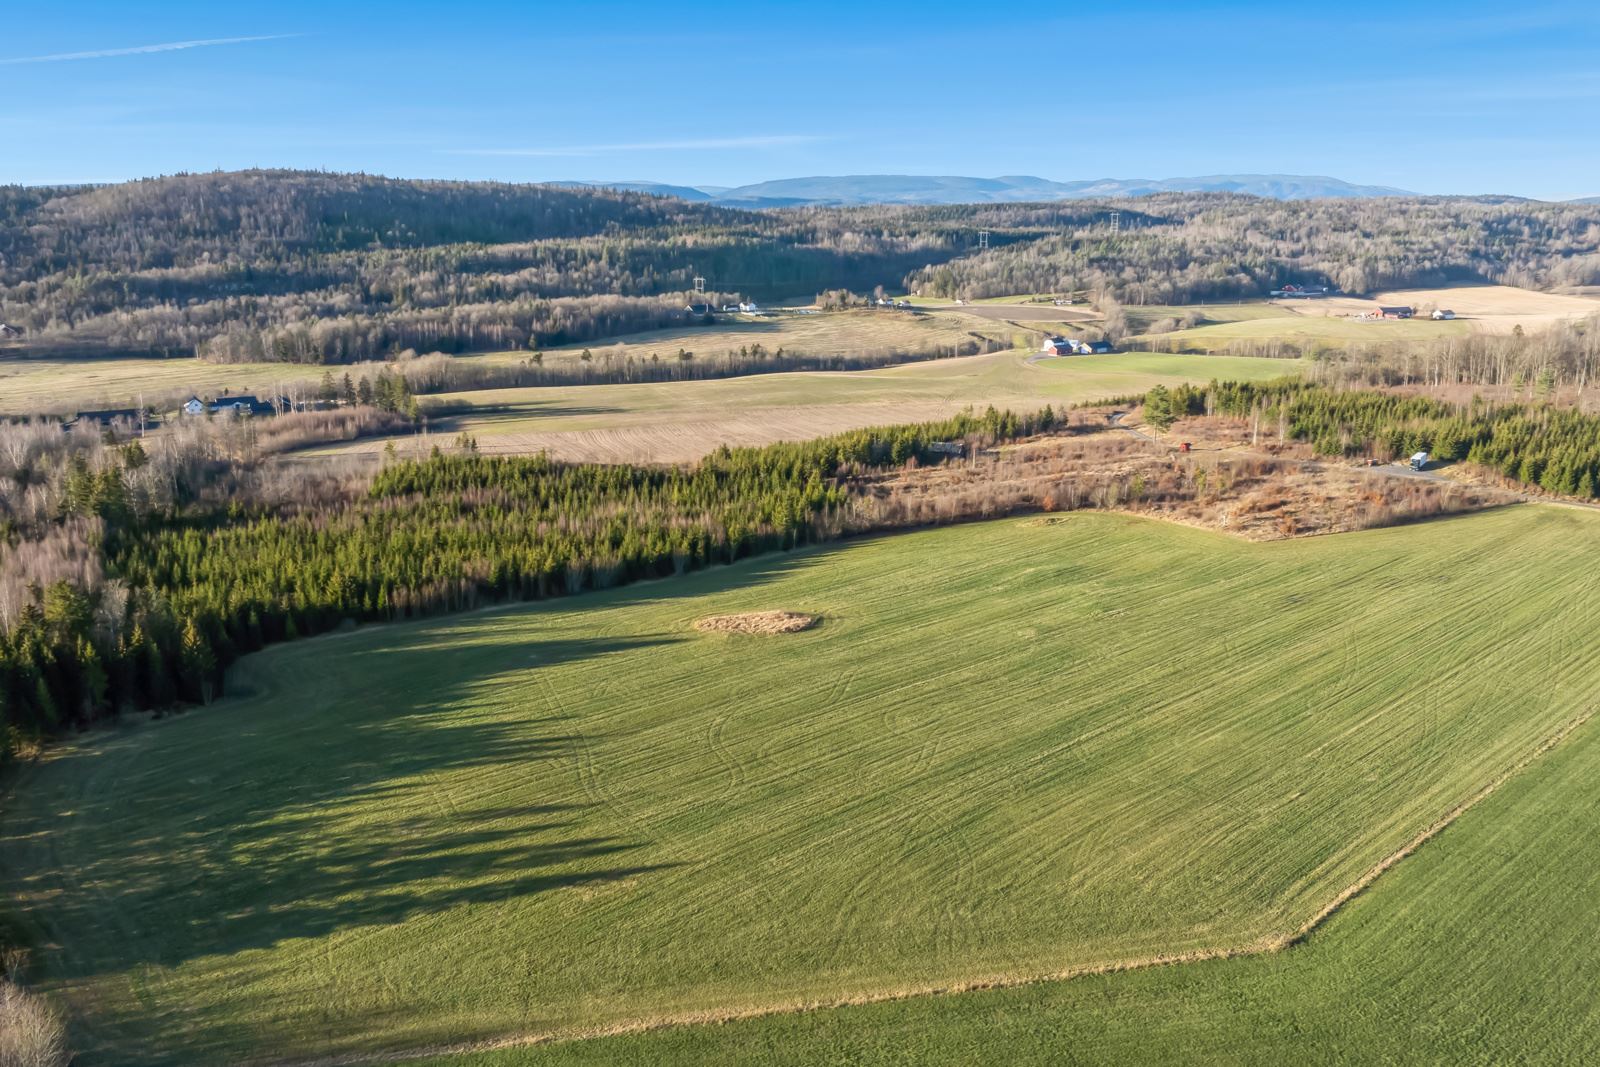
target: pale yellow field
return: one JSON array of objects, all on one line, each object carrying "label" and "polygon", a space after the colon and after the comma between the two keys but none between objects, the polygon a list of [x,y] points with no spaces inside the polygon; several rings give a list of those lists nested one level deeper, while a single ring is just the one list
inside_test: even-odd
[{"label": "pale yellow field", "polygon": [[[692,326],[621,336],[612,340],[547,349],[543,355],[547,367],[579,362],[581,351],[590,349],[597,372],[630,359],[649,361],[653,353],[663,360],[674,360],[680,347],[694,353],[697,359],[712,360],[757,344],[772,352],[873,357],[901,354],[930,356],[987,338],[1009,345],[1015,341],[1009,328],[974,316],[940,313],[912,315],[904,312],[864,310],[834,313],[783,314],[759,318],[733,317],[712,327]],[[132,406],[141,401],[164,408],[187,391],[206,395],[286,387],[292,383],[314,385],[328,369],[337,377],[350,370],[360,376],[369,365],[327,367],[290,364],[209,364],[193,358],[20,359],[0,357],[0,414],[52,414],[88,408]],[[465,362],[516,363],[531,356],[527,350],[455,357]]]},{"label": "pale yellow field", "polygon": [[1452,321],[1468,323],[1470,332],[1509,334],[1519,323],[1528,333],[1554,324],[1600,314],[1600,299],[1588,296],[1540,292],[1507,286],[1475,285],[1427,289],[1411,289],[1380,292],[1370,298],[1336,297],[1314,301],[1276,301],[1272,303],[1305,318],[1315,318],[1357,315],[1370,312],[1380,305],[1412,306],[1423,320],[1434,309],[1452,309],[1458,317]]},{"label": "pale yellow field", "polygon": [[[53,414],[93,408],[130,407],[142,402],[162,408],[186,391],[207,395],[274,389],[283,390],[292,383],[316,383],[325,368],[282,363],[215,365],[192,358],[24,359],[0,357],[0,415]],[[338,373],[359,368],[332,368]]]},{"label": "pale yellow field", "polygon": [[[771,353],[777,350],[804,355],[884,356],[899,354],[934,354],[939,348],[979,342],[974,333],[1010,344],[1010,332],[974,317],[941,311],[916,314],[884,308],[808,314],[784,313],[755,317],[738,315],[720,316],[717,326],[686,326],[619,336],[608,340],[545,349],[545,365],[578,360],[582,351],[589,350],[597,367],[611,362],[647,361],[655,354],[663,361],[674,359],[680,347],[695,354],[696,359],[717,358],[758,344]],[[489,362],[519,362],[528,358],[528,351],[490,353],[479,358]]]},{"label": "pale yellow field", "polygon": [[[943,418],[967,407],[996,406],[1020,411],[1141,393],[1156,384],[1219,379],[1264,379],[1300,373],[1300,361],[1214,356],[1182,356],[1135,353],[1029,361],[1027,352],[1008,352],[912,364],[865,372],[772,374],[704,381],[481,391],[428,398],[424,411],[433,410],[429,435],[419,435],[405,447],[430,448],[436,437],[472,434],[482,451],[492,453],[549,453],[557,458],[578,461],[680,462],[695,459],[723,444],[734,446],[803,439],[859,427]],[[378,453],[387,443],[379,438],[333,445],[314,454]]]}]

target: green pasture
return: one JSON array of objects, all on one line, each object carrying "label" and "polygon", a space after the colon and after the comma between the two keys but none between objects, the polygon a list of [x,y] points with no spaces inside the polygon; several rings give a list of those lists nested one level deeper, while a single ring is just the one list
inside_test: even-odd
[{"label": "green pasture", "polygon": [[[209,709],[69,741],[7,782],[0,855],[9,919],[36,947],[41,985],[72,1011],[83,1065],[289,1060],[775,1008],[1253,944],[1294,929],[1374,864],[1593,706],[1600,635],[1600,517],[1577,510],[1523,507],[1404,528],[1266,544],[1115,515],[1001,521],[861,541],[568,600],[358,631],[276,647],[239,664],[230,697]],[[845,1062],[979,1051],[1111,1058],[1142,1048],[1223,1053],[1281,1021],[1280,1044],[1323,1033],[1383,1053],[1382,1025],[1402,1011],[1445,1049],[1495,1049],[1472,1011],[1548,971],[1552,997],[1520,992],[1504,1011],[1531,1013],[1572,1050],[1592,1021],[1594,864],[1576,848],[1593,839],[1595,744],[1579,739],[1402,867],[1307,947],[1265,959],[662,1034],[553,1050],[552,1056]],[[773,607],[820,614],[818,628],[774,639],[696,633],[695,618]],[[1553,779],[1560,804],[1527,792]]]},{"label": "green pasture", "polygon": [[1386,875],[1303,944],[1280,954],[1174,966],[1030,986],[764,1018],[716,1026],[686,1026],[645,1034],[427,1061],[429,1067],[522,1067],[817,1063],[959,1065],[989,1063],[1024,1065],[1159,1063],[1209,1064],[1582,1063],[1600,1046],[1600,1010],[1587,992],[1600,983],[1600,930],[1590,905],[1600,891],[1600,730],[1592,721]]}]

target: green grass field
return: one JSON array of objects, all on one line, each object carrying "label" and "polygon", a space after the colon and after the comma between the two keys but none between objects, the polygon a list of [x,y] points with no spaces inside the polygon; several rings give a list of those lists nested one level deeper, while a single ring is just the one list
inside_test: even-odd
[{"label": "green grass field", "polygon": [[1157,1063],[1213,1064],[1583,1063],[1600,1047],[1600,1012],[1589,993],[1600,981],[1600,932],[1591,907],[1600,887],[1595,860],[1600,851],[1600,732],[1592,721],[1388,874],[1304,944],[1282,954],[1166,967],[1024,987],[887,1003],[428,1061],[426,1067],[524,1067],[812,1063],[960,1065],[988,1063],[1023,1065]]},{"label": "green grass field", "polygon": [[[389,627],[279,647],[240,664],[241,693],[207,711],[68,743],[12,784],[0,842],[0,882],[43,957],[45,984],[77,1012],[83,1063],[232,1062],[251,1052],[282,1059],[777,1007],[1257,943],[1294,929],[1369,868],[1593,705],[1600,515],[1527,506],[1406,528],[1262,545],[1117,515],[1005,521],[864,541],[551,604]],[[1188,1002],[1161,991],[1191,972],[1178,968],[1089,982],[739,1025],[726,1034],[797,1062],[763,1033],[891,1053],[905,1029],[948,1009],[952,1051],[1010,1020],[1017,1049],[1071,1049],[1071,1005],[1151,1004],[1173,1015],[1123,1019],[1095,1040],[1183,1042],[1182,1026],[1227,1005],[1267,1005],[1267,985],[1246,975],[1238,993],[1197,978]],[[822,614],[819,628],[779,639],[697,635],[689,624],[705,614],[779,607]],[[648,1058],[657,1036],[689,1063],[699,1030],[628,1040],[617,1054]],[[1384,911],[1410,860],[1327,936]],[[1451,916],[1401,901],[1424,938]],[[1260,964],[1289,969],[1321,948],[1322,939]],[[1305,1006],[1344,987],[1320,977],[1306,987]],[[1509,897],[1502,866],[1474,868]],[[1511,839],[1495,838],[1490,855],[1509,862]],[[1194,971],[1227,977],[1246,960]]]}]

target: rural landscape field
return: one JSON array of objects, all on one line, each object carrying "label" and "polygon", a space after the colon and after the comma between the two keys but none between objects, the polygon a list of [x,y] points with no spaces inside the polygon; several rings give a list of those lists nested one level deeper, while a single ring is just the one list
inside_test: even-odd
[{"label": "rural landscape field", "polygon": [[[138,1049],[216,1063],[272,1047],[282,1059],[575,1033],[1042,977],[1182,954],[1271,951],[1377,863],[1593,710],[1588,678],[1600,591],[1556,578],[1596,569],[1569,550],[1593,532],[1590,514],[1538,509],[1260,547],[1144,520],[1096,516],[1007,521],[897,537],[592,596],[573,609],[518,609],[301,643],[242,664],[236,698],[208,713],[65,745],[18,784],[4,875],[38,899],[80,902],[46,909],[63,989],[96,1009],[93,1051],[135,1063]],[[777,607],[820,615],[819,627],[783,638],[695,633],[696,618]],[[1538,685],[1513,679],[1530,657],[1545,664]],[[1259,669],[1271,657],[1293,660],[1294,675]]]},{"label": "rural landscape field", "polygon": [[1,46],[0,358],[0,1067],[543,1067],[547,1065],[1584,1064],[1600,1060],[1600,680],[1600,219],[1591,81],[1600,17],[1569,7],[1251,11],[1225,4],[956,7],[671,10],[627,0],[549,10],[478,0],[440,12],[401,0],[376,17],[337,5],[205,9],[164,0],[134,10],[16,12]]}]

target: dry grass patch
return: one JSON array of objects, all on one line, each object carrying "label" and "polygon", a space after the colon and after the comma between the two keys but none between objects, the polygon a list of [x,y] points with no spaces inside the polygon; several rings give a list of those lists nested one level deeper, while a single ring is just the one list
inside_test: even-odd
[{"label": "dry grass patch", "polygon": [[817,616],[794,612],[774,610],[770,611],[711,616],[697,620],[694,625],[700,632],[715,632],[772,635],[803,631],[816,625],[821,619]]}]

